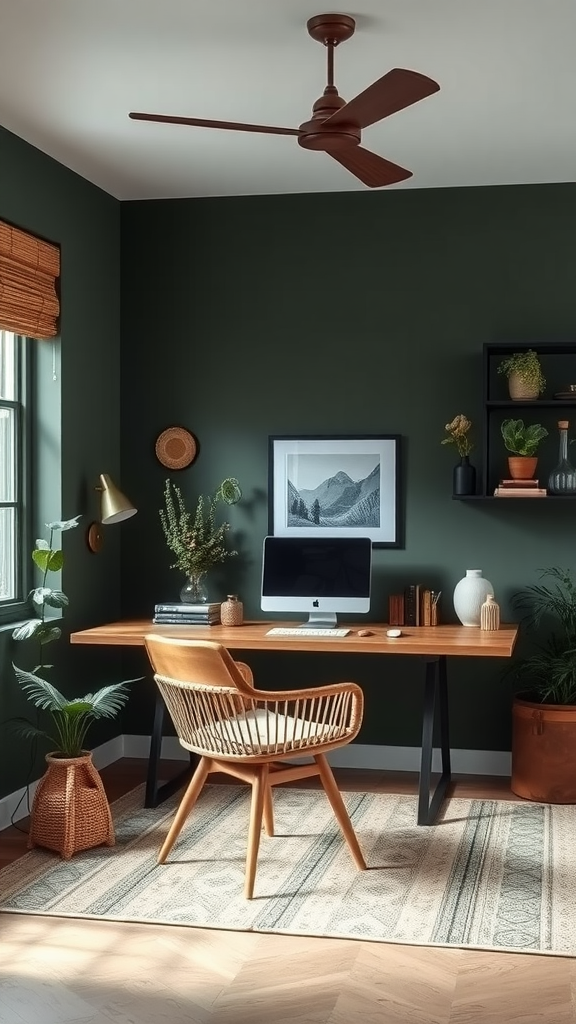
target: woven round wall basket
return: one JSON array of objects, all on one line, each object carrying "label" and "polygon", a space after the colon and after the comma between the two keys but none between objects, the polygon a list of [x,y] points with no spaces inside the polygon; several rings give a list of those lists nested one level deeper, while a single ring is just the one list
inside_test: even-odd
[{"label": "woven round wall basket", "polygon": [[156,456],[162,465],[170,469],[183,469],[190,465],[196,457],[197,451],[197,441],[190,432],[180,427],[172,427],[163,431],[157,438],[155,446]]}]

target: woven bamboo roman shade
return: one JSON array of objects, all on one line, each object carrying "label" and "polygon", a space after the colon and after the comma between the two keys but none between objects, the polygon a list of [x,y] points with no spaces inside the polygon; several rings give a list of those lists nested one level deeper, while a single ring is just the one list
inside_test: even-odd
[{"label": "woven bamboo roman shade", "polygon": [[56,287],[60,272],[60,251],[57,247],[0,220],[0,329],[38,339],[54,338],[58,333],[59,300]]}]

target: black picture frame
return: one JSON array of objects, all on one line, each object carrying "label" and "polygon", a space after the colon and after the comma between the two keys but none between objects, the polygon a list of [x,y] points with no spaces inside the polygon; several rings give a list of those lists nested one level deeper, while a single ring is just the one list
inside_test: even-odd
[{"label": "black picture frame", "polygon": [[374,547],[398,548],[403,546],[403,525],[401,521],[401,436],[396,434],[336,435],[269,435],[268,498],[268,531],[270,535],[295,536],[370,536]]}]

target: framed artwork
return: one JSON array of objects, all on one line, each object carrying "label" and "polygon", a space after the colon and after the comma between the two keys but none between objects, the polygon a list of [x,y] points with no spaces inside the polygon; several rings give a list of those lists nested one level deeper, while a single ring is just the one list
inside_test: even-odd
[{"label": "framed artwork", "polygon": [[364,435],[294,436],[269,436],[269,473],[268,480],[269,534],[285,536],[369,536],[377,547],[402,547],[402,532],[400,518],[400,435]]}]

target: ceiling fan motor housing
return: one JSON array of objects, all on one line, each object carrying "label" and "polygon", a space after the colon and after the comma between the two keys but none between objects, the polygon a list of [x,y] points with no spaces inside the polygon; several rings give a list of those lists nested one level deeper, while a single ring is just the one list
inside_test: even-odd
[{"label": "ceiling fan motor housing", "polygon": [[325,89],[323,95],[313,103],[312,114],[312,119],[303,123],[299,127],[301,134],[298,138],[299,145],[306,149],[324,151],[330,149],[359,144],[361,139],[361,131],[356,125],[341,125],[337,128],[328,126],[323,127],[323,122],[338,110],[345,106],[347,102],[339,95],[335,86],[329,84]]}]

